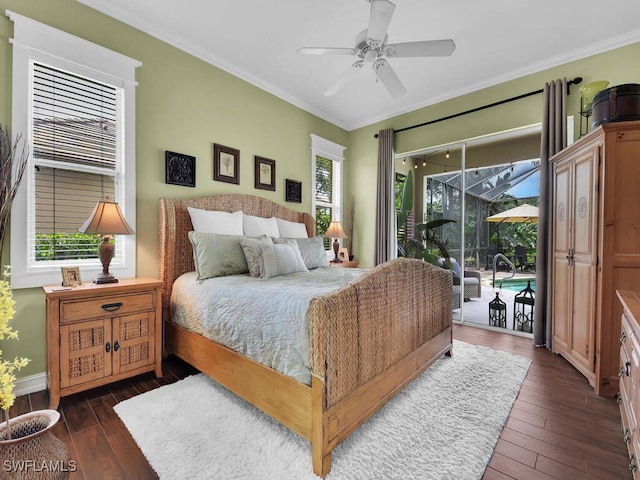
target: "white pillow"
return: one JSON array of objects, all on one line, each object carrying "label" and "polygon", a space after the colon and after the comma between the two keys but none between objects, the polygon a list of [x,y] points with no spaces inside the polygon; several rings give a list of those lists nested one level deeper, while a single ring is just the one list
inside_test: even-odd
[{"label": "white pillow", "polygon": [[243,225],[242,212],[238,211],[233,213],[218,211],[213,211],[198,209],[192,207],[188,207],[188,211],[191,218],[194,231],[206,233],[213,233],[227,235],[243,235]]},{"label": "white pillow", "polygon": [[324,249],[323,236],[317,236],[310,238],[305,238],[289,239],[279,238],[273,239],[273,243],[280,244],[288,244],[292,242],[297,244],[306,267],[309,270],[321,267],[328,267],[328,261],[326,253]]},{"label": "white pillow", "polygon": [[297,245],[285,244],[275,244],[261,243],[260,247],[262,255],[262,261],[260,274],[260,278],[271,278],[277,276],[298,272],[304,272],[308,271],[303,260],[299,249]]},{"label": "white pillow", "polygon": [[243,214],[243,235],[251,237],[257,237],[263,235],[270,237],[279,237],[278,225],[275,217],[267,218],[260,217]]},{"label": "white pillow", "polygon": [[308,234],[304,223],[294,222],[281,219],[277,218],[277,222],[279,233],[279,237],[290,238],[308,238]]}]

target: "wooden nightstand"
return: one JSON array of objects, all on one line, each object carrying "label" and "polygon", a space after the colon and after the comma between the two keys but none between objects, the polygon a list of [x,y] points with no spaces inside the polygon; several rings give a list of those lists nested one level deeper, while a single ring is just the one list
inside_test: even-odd
[{"label": "wooden nightstand", "polygon": [[58,285],[45,285],[47,316],[47,383],[50,395],[49,409],[57,409],[61,397],[153,370],[158,378],[162,376],[162,322],[161,281],[151,278],[120,279],[119,283],[97,285],[92,283],[87,283],[65,290]]},{"label": "wooden nightstand", "polygon": [[344,261],[340,263],[335,263],[331,262],[329,266],[348,268],[358,268],[359,262],[357,261]]}]

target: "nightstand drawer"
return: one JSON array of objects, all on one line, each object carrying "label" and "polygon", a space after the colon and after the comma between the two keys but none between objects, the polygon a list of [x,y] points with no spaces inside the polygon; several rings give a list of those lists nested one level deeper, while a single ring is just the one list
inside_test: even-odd
[{"label": "nightstand drawer", "polygon": [[127,295],[106,296],[94,299],[61,302],[60,307],[60,323],[69,323],[94,318],[119,316],[155,308],[155,304],[156,300],[153,292],[145,292],[137,294]]}]

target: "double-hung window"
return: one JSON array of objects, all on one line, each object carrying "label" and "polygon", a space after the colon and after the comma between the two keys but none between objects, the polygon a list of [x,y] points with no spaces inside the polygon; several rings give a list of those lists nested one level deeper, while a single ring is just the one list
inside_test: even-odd
[{"label": "double-hung window", "polygon": [[[345,147],[315,135],[311,134],[312,148],[312,209],[315,213],[316,223],[316,235],[324,234],[332,220],[342,221],[343,190],[342,177]],[[325,237],[325,249],[330,247],[331,239]]]},{"label": "double-hung window", "polygon": [[[77,232],[99,201],[107,198],[118,203],[129,224],[135,229],[135,69],[140,63],[104,48],[8,11],[8,15],[14,23],[13,54],[13,110],[12,127],[15,138],[18,134],[28,143],[29,157],[27,168],[12,209],[11,247],[12,283],[14,287],[28,287],[61,282],[60,266],[80,266],[83,280],[91,280],[102,268],[96,251],[101,238]],[[115,253],[110,269],[116,276],[135,276],[135,236],[116,236]]]}]

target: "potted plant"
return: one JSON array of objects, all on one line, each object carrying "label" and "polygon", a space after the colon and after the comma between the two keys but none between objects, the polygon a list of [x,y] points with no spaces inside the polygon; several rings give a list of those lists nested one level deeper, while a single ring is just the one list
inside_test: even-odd
[{"label": "potted plant", "polygon": [[[27,156],[24,148],[18,157],[17,152],[17,145],[20,143],[19,139],[12,145],[8,131],[5,127],[0,126],[0,256],[3,251],[5,235],[11,211],[12,204],[26,167]],[[0,349],[0,408],[5,411],[6,422],[9,426],[9,408],[13,405],[15,398],[13,392],[15,379],[14,372],[25,366],[29,360],[25,358],[16,358],[11,361],[2,358],[2,353]],[[9,267],[3,267],[0,282],[0,340],[11,339],[17,339],[18,333],[8,325],[15,315],[15,305],[9,280]],[[12,430],[7,429],[9,436]]]},{"label": "potted plant", "polygon": [[[4,359],[0,349],[0,407],[4,412],[5,421],[0,424],[0,457],[4,460],[2,474],[7,473],[12,479],[14,474],[26,478],[66,478],[74,464],[70,464],[69,453],[64,443],[51,434],[51,429],[59,420],[59,412],[52,410],[41,410],[27,413],[11,419],[9,411],[15,400],[15,371],[27,365],[30,359],[17,357],[12,360]],[[18,153],[19,137],[12,146],[8,131],[0,125],[0,256],[3,250],[5,235],[13,201],[27,164],[26,146]],[[0,341],[18,338],[18,332],[9,325],[15,315],[15,302],[9,279],[9,266],[4,266],[0,280]]]}]

